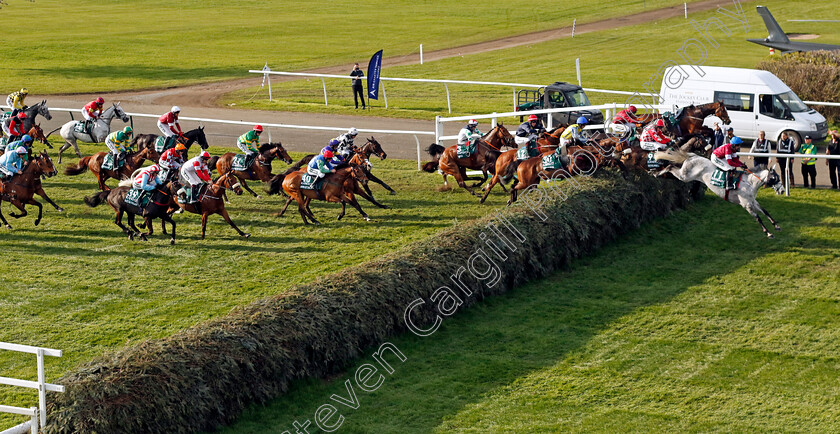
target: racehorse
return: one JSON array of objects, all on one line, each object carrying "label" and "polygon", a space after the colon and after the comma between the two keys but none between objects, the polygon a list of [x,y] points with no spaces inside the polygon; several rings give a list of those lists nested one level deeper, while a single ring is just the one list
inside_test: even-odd
[{"label": "racehorse", "polygon": [[[205,190],[199,202],[191,204],[185,204],[177,202],[178,206],[185,211],[201,215],[201,239],[205,239],[206,226],[208,217],[214,214],[220,214],[230,226],[242,237],[250,237],[250,233],[246,233],[239,229],[231,219],[225,207],[225,202],[223,198],[223,193],[228,189],[233,190],[236,195],[241,195],[242,191],[241,184],[236,180],[236,176],[232,173],[228,172],[217,178],[214,183],[205,187]],[[177,187],[172,183],[170,183],[170,194],[175,195]],[[146,225],[150,227],[151,221],[147,220]]]},{"label": "racehorse", "polygon": [[81,158],[75,166],[69,165],[64,169],[64,174],[70,176],[76,176],[88,170],[95,176],[99,184],[100,190],[107,190],[110,188],[104,182],[111,178],[122,180],[129,176],[147,160],[156,162],[160,157],[153,147],[143,149],[126,156],[124,166],[118,169],[102,170],[101,167],[108,152],[99,152],[90,156]]},{"label": "racehorse", "polygon": [[[42,151],[41,153],[33,156],[30,163],[26,167],[21,174],[14,176],[10,181],[3,183],[0,189],[0,204],[4,201],[9,202],[20,210],[20,215],[10,211],[10,216],[17,219],[29,215],[25,208],[26,204],[38,206],[38,216],[34,223],[37,227],[41,221],[43,208],[41,204],[32,198],[36,193],[43,198],[60,212],[65,211],[49,198],[44,191],[41,182],[41,176],[50,177],[57,175],[57,170],[51,159],[46,152]],[[0,220],[8,229],[12,228],[0,210]]]},{"label": "racehorse", "polygon": [[[433,157],[433,161],[426,163],[423,167],[424,171],[432,173],[439,168],[443,175],[444,186],[448,187],[447,176],[452,175],[460,187],[466,189],[470,194],[478,196],[472,189],[483,184],[488,179],[488,172],[494,173],[496,160],[502,152],[501,148],[505,146],[516,148],[513,135],[500,123],[478,141],[476,152],[468,157],[464,158],[457,158],[457,144],[446,148],[437,144],[431,144],[426,151]],[[466,169],[478,169],[482,171],[483,178],[466,177]],[[467,180],[481,180],[469,187],[465,182]]]},{"label": "racehorse", "polygon": [[[176,139],[176,143],[183,143],[188,150],[194,142],[198,142],[202,150],[206,150],[209,146],[204,131],[204,127],[199,127],[184,133],[185,140],[179,137]],[[147,148],[155,149],[155,143],[159,135],[151,134],[136,134],[132,140],[131,147],[140,150]]]},{"label": "racehorse", "polygon": [[[505,183],[509,182],[516,170],[507,170],[516,160],[516,156],[518,149],[511,149],[501,153],[496,160],[494,174],[490,182],[485,188],[485,192],[479,203],[484,203],[490,192],[495,185],[500,184],[506,193]],[[542,155],[548,153],[554,152],[559,143],[560,136],[565,129],[565,126],[560,126],[549,132],[544,132],[537,142],[539,154]]]},{"label": "racehorse", "polygon": [[769,232],[758,214],[759,211],[765,214],[778,232],[782,229],[769,213],[755,200],[759,189],[763,185],[773,188],[777,194],[782,194],[784,190],[779,177],[774,168],[761,170],[755,173],[749,171],[743,175],[737,189],[728,191],[711,184],[712,175],[717,168],[709,159],[699,156],[680,151],[665,151],[656,153],[655,158],[669,161],[682,166],[678,167],[670,165],[661,171],[660,174],[669,173],[684,182],[699,181],[705,183],[710,190],[727,201],[739,205],[755,218],[768,238],[774,238],[773,234]]},{"label": "racehorse", "polygon": [[[41,102],[30,106],[23,110],[19,111],[25,113],[27,116],[23,123],[24,130],[30,130],[35,124],[35,120],[38,115],[40,115],[49,120],[53,119],[46,104],[46,99]],[[2,128],[3,131],[8,137],[9,133],[8,127],[12,117],[4,117]]]},{"label": "racehorse", "polygon": [[[27,133],[34,141],[38,141],[46,145],[50,148],[52,148],[42,130],[39,124],[35,124]],[[8,146],[7,139],[3,138],[0,142],[0,156],[5,152],[5,148]]]},{"label": "racehorse", "polygon": [[97,118],[92,129],[92,135],[85,132],[77,132],[76,127],[85,121],[71,121],[64,124],[60,129],[60,135],[64,138],[65,142],[59,149],[59,164],[62,160],[62,153],[72,146],[77,154],[78,158],[82,158],[81,154],[78,147],[77,140],[93,143],[99,143],[103,142],[111,130],[110,123],[116,117],[125,122],[129,122],[129,116],[123,111],[119,102],[114,104],[103,112],[101,116]]},{"label": "racehorse", "polygon": [[[387,155],[374,137],[370,137],[364,145],[355,150],[355,154],[351,157],[350,162],[359,165],[365,173],[368,180],[375,182],[381,185],[393,195],[397,193],[393,189],[370,172],[372,165],[369,161],[370,155],[376,155],[381,160],[387,159]],[[367,183],[361,184],[366,192],[372,199],[373,195]],[[371,202],[378,204],[376,201]]]},{"label": "racehorse", "polygon": [[353,192],[347,189],[346,181],[351,178],[360,183],[364,183],[366,178],[362,168],[355,164],[349,164],[346,166],[336,169],[334,173],[327,174],[323,179],[323,184],[320,190],[305,190],[300,188],[301,178],[306,172],[296,171],[285,176],[282,182],[282,187],[290,197],[278,216],[283,216],[292,199],[297,201],[300,214],[305,224],[309,224],[309,220],[318,226],[320,223],[309,208],[309,203],[314,199],[330,202],[337,202],[342,204],[342,212],[338,217],[339,221],[344,216],[345,204],[350,203],[361,215],[366,221],[370,221],[368,215],[363,211],[353,195]]},{"label": "racehorse", "polygon": [[[84,203],[91,207],[95,207],[103,203],[109,203],[116,215],[114,222],[132,241],[138,234],[142,240],[148,241],[148,236],[153,234],[152,219],[159,218],[164,222],[170,223],[172,227],[170,245],[175,243],[176,226],[169,212],[170,207],[175,207],[173,195],[169,193],[167,186],[159,186],[153,190],[149,203],[145,209],[125,202],[125,197],[131,189],[131,180],[123,180],[117,188],[103,191],[89,197],[84,197]],[[141,216],[145,221],[148,232],[142,234],[135,224],[135,216]],[[129,228],[122,224],[122,215],[127,213]]]},{"label": "racehorse", "polygon": [[242,187],[255,197],[259,198],[261,197],[247,186],[246,180],[256,180],[268,183],[274,176],[272,173],[272,163],[274,159],[280,159],[289,165],[293,161],[280,142],[268,143],[260,146],[258,155],[249,169],[244,171],[236,170],[232,170],[232,160],[238,153],[229,152],[225,153],[221,157],[213,156],[208,163],[208,167],[211,171],[216,170],[222,175],[230,173],[238,179]]},{"label": "racehorse", "polygon": [[699,134],[711,139],[714,135],[714,131],[707,127],[703,126],[704,119],[710,115],[714,115],[721,119],[723,123],[727,125],[731,123],[723,101],[703,104],[698,106],[692,105],[684,108],[678,120],[679,129],[677,135],[682,137]]}]

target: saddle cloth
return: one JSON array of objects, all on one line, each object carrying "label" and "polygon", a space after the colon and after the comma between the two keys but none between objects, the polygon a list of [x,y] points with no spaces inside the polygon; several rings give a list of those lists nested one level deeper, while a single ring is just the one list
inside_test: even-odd
[{"label": "saddle cloth", "polygon": [[323,183],[324,178],[319,178],[310,174],[304,173],[301,178],[301,182],[300,187],[303,190],[321,190]]},{"label": "saddle cloth", "polygon": [[457,145],[457,158],[468,158],[476,152],[477,148],[477,142],[473,142],[468,144],[462,145]]},{"label": "saddle cloth", "polygon": [[255,159],[249,159],[247,154],[236,154],[233,158],[231,164],[232,170],[239,171],[247,171],[253,163]]},{"label": "saddle cloth", "polygon": [[174,147],[174,140],[173,143],[166,147],[164,145],[166,141],[166,137],[164,136],[158,136],[154,143],[155,151],[159,154],[161,154],[170,148]]},{"label": "saddle cloth", "polygon": [[717,168],[712,175],[710,182],[713,186],[727,190],[734,190],[738,188],[742,177],[743,173],[739,171],[724,171],[718,168]]},{"label": "saddle cloth", "polygon": [[140,189],[133,188],[126,194],[125,201],[126,203],[132,205],[142,208],[145,208],[149,203],[153,192],[148,192],[144,190]]},{"label": "saddle cloth", "polygon": [[[112,170],[115,168],[114,165],[115,155],[109,152],[104,158],[103,163],[101,167],[103,170]],[[125,166],[125,159],[120,159],[119,163],[117,168],[121,168]]]},{"label": "saddle cloth", "polygon": [[555,152],[542,157],[542,162],[543,170],[554,170],[563,168],[563,164],[559,155]]}]

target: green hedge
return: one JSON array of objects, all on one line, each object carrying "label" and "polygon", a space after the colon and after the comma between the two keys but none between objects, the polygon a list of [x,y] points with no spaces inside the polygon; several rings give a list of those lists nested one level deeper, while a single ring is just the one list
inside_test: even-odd
[{"label": "green hedge", "polygon": [[[840,101],[840,51],[830,51],[823,50],[819,51],[796,53],[789,53],[778,56],[773,56],[757,65],[758,69],[770,71],[784,82],[803,100],[814,101]],[[840,122],[840,108],[827,106],[815,106],[817,110],[831,122]]]},{"label": "green hedge", "polygon": [[[264,402],[285,392],[293,381],[307,377],[324,377],[340,371],[369,348],[385,341],[389,336],[407,331],[403,319],[405,308],[418,297],[428,298],[441,285],[451,285],[450,276],[473,252],[493,215],[481,220],[464,223],[391,254],[241,308],[217,320],[213,320],[165,339],[149,341],[102,357],[76,369],[55,382],[67,386],[64,394],[50,394],[48,433],[94,432],[103,433],[166,433],[213,430],[234,420],[250,404]],[[549,218],[544,222],[523,206],[502,211],[507,220],[528,239],[500,265],[501,281],[491,289],[465,274],[464,282],[475,292],[464,300],[466,305],[550,273],[622,234],[690,202],[687,186],[676,181],[654,179],[644,175],[630,181],[610,172],[582,180],[573,192],[566,180],[568,200],[553,199],[542,208]],[[430,325],[436,314],[429,303],[413,311],[414,324]]]}]

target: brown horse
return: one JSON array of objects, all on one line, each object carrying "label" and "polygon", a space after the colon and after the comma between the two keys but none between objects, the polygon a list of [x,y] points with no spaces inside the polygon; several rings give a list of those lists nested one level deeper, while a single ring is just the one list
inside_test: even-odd
[{"label": "brown horse", "polygon": [[702,135],[708,138],[712,138],[714,134],[713,130],[703,125],[705,118],[709,116],[714,115],[721,119],[726,126],[731,123],[723,101],[716,101],[718,102],[709,103],[696,106],[692,105],[684,108],[679,119],[679,128],[678,135],[683,137],[693,135]]},{"label": "brown horse", "polygon": [[268,143],[260,146],[259,153],[254,162],[248,170],[244,171],[232,171],[232,160],[238,153],[228,152],[219,157],[213,156],[208,163],[209,170],[217,170],[222,175],[230,173],[238,179],[242,187],[255,197],[260,198],[258,194],[251,190],[245,180],[257,180],[263,182],[270,182],[274,176],[272,173],[272,163],[274,159],[280,159],[289,165],[293,161],[280,142]]},{"label": "brown horse", "polygon": [[554,180],[568,178],[574,175],[586,174],[591,176],[599,167],[616,165],[624,171],[624,166],[608,153],[604,153],[599,147],[588,145],[582,146],[569,146],[567,150],[569,161],[567,168],[543,169],[542,158],[545,154],[522,161],[516,166],[517,180],[511,189],[509,205],[517,200],[519,190],[523,190],[533,185],[539,184],[541,180]]},{"label": "brown horse", "polygon": [[[397,193],[393,189],[370,172],[371,166],[369,159],[371,155],[376,155],[382,160],[386,159],[387,155],[374,137],[370,137],[364,145],[357,149],[354,149],[355,153],[349,162],[359,165],[365,173],[368,180],[375,182],[381,185],[393,195]],[[366,182],[363,186],[367,194],[372,198],[373,196]]]},{"label": "brown horse", "polygon": [[[41,221],[43,208],[41,204],[33,199],[35,193],[43,198],[60,212],[65,211],[49,198],[44,191],[41,182],[41,176],[50,177],[57,175],[57,170],[53,162],[46,152],[42,151],[39,155],[34,155],[21,174],[14,176],[11,180],[4,182],[0,181],[0,204],[4,201],[9,202],[20,210],[20,215],[10,211],[10,216],[17,219],[28,215],[24,205],[33,205],[38,207],[38,216],[34,223],[37,227]],[[12,228],[0,210],[0,220],[8,229]]]},{"label": "brown horse", "polygon": [[[173,195],[168,191],[169,187],[159,185],[153,192],[149,203],[144,209],[125,202],[125,197],[132,188],[129,181],[122,181],[120,186],[114,189],[102,191],[90,197],[84,197],[84,203],[91,207],[95,207],[103,203],[108,203],[116,214],[114,222],[132,241],[138,234],[143,241],[148,241],[148,236],[153,235],[152,220],[158,217],[164,222],[170,223],[172,227],[170,244],[174,244],[176,226],[169,211],[174,205]],[[141,216],[144,220],[149,232],[141,233],[135,225],[135,216]],[[122,216],[127,213],[129,228],[122,224]],[[174,184],[170,181],[169,185]]]},{"label": "brown horse", "polygon": [[299,212],[305,224],[309,224],[310,219],[315,225],[320,223],[309,208],[310,200],[315,199],[330,202],[337,202],[342,204],[342,212],[338,217],[339,221],[344,216],[345,204],[350,203],[366,221],[370,221],[368,215],[363,211],[353,195],[353,190],[348,190],[347,180],[351,178],[355,181],[361,183],[366,182],[366,177],[361,167],[355,164],[348,164],[347,166],[336,169],[334,173],[328,174],[323,178],[323,187],[319,190],[306,190],[300,189],[301,176],[306,172],[298,171],[287,174],[283,180],[282,187],[290,197],[278,216],[282,216],[285,212],[292,199],[298,203]]},{"label": "brown horse", "polygon": [[[479,203],[484,203],[490,192],[495,185],[500,184],[504,191],[506,192],[505,184],[511,180],[516,170],[508,170],[516,160],[517,149],[513,149],[502,152],[496,160],[494,174],[485,190],[484,194]],[[554,129],[550,132],[543,133],[541,138],[537,141],[538,149],[540,155],[553,152],[559,144],[560,136],[567,126],[561,126]]]},{"label": "brown horse", "polygon": [[[189,149],[193,143],[197,142],[200,146],[202,150],[206,150],[209,146],[204,131],[204,126],[185,132],[183,138],[180,137],[176,138],[175,144],[182,143]],[[132,140],[131,147],[138,150],[138,151],[147,148],[151,148],[153,151],[155,143],[159,135],[151,134],[136,134]]]},{"label": "brown horse", "polygon": [[[502,152],[501,147],[506,146],[513,148],[517,147],[512,134],[500,123],[478,141],[476,152],[468,157],[464,158],[457,158],[457,144],[446,148],[436,144],[429,145],[427,152],[433,157],[433,161],[426,163],[423,167],[424,171],[431,173],[438,169],[443,173],[444,185],[448,187],[447,176],[452,175],[460,187],[466,189],[470,194],[480,196],[471,189],[480,186],[488,179],[488,173],[495,173],[495,162]],[[481,170],[483,178],[470,177],[466,176],[466,169]],[[480,180],[471,186],[466,185],[466,180]]]},{"label": "brown horse", "polygon": [[[50,148],[52,148],[39,124],[35,124],[27,133],[34,141],[36,140],[46,145]],[[4,149],[0,151],[0,155],[3,155]],[[30,156],[32,153],[30,149]]]},{"label": "brown horse", "polygon": [[[228,224],[241,236],[246,238],[250,237],[250,233],[246,233],[239,229],[230,217],[225,207],[225,202],[223,198],[223,193],[227,190],[232,190],[237,195],[241,195],[243,191],[236,177],[232,172],[228,172],[217,178],[213,184],[207,186],[199,202],[192,204],[183,204],[178,201],[177,206],[188,212],[201,215],[201,239],[205,239],[206,226],[209,215],[218,214],[223,217]],[[173,182],[170,186],[170,193],[174,195],[177,192]],[[145,225],[149,226],[151,224],[148,220]]]},{"label": "brown horse", "polygon": [[87,157],[83,157],[75,166],[71,165],[67,166],[64,171],[64,175],[73,176],[78,175],[88,170],[95,176],[99,184],[100,190],[107,190],[110,188],[104,182],[111,178],[121,180],[128,177],[147,160],[157,161],[160,157],[154,149],[154,147],[148,147],[130,154],[126,156],[125,165],[119,169],[102,170],[101,167],[108,152],[99,152]]}]

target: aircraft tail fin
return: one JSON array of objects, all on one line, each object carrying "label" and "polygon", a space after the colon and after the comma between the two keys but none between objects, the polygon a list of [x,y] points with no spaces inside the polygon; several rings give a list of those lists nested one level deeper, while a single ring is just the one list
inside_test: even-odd
[{"label": "aircraft tail fin", "polygon": [[757,11],[762,18],[769,33],[769,35],[766,40],[770,42],[788,43],[790,41],[785,32],[781,28],[768,9],[764,6],[757,6]]}]

